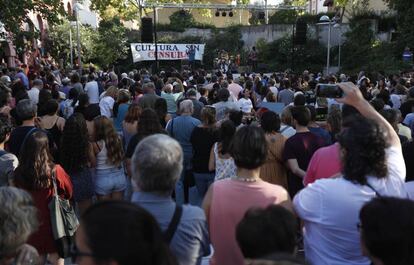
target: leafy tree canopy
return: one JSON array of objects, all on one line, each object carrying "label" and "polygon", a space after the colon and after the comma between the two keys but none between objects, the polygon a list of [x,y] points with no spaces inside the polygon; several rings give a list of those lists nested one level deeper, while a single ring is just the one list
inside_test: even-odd
[{"label": "leafy tree canopy", "polygon": [[17,34],[21,31],[21,22],[27,22],[29,18],[29,14],[33,12],[40,15],[43,19],[47,20],[49,25],[53,25],[59,22],[61,17],[65,15],[63,4],[61,0],[2,0],[1,3],[0,20],[4,25],[7,31]]}]

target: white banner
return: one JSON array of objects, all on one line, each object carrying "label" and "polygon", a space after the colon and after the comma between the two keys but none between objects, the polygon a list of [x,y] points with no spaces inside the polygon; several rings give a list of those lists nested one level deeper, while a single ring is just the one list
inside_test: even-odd
[{"label": "white banner", "polygon": [[[161,43],[157,45],[158,53],[158,60],[197,60],[201,61],[203,58],[205,44],[167,44]],[[132,43],[131,47],[133,62],[148,61],[155,61],[155,45],[151,43]]]}]

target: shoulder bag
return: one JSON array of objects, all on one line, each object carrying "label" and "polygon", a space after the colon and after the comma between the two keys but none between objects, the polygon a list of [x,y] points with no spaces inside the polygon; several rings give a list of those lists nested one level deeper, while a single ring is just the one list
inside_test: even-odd
[{"label": "shoulder bag", "polygon": [[69,200],[59,197],[56,181],[55,170],[52,174],[53,190],[53,195],[51,201],[49,202],[49,206],[53,235],[58,252],[59,256],[63,258],[66,258],[70,256],[70,252],[71,246],[74,241],[74,235],[77,229],[79,224],[78,219],[72,206]]}]

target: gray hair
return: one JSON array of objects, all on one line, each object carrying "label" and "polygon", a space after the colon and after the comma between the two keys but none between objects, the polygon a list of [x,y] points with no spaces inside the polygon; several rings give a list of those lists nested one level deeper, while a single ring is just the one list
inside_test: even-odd
[{"label": "gray hair", "polygon": [[191,113],[189,114],[193,113],[193,110],[194,106],[192,101],[188,99],[187,100],[183,100],[180,104],[179,109],[179,111],[181,114],[186,113]]},{"label": "gray hair", "polygon": [[0,209],[0,256],[6,256],[15,254],[18,248],[23,245],[31,234],[37,230],[38,225],[37,216],[36,217],[37,211],[30,194],[23,190],[12,187],[0,187],[0,201],[2,205]]},{"label": "gray hair", "polygon": [[142,86],[143,91],[145,94],[148,93],[153,92],[151,91],[155,90],[155,86],[153,82],[146,82],[148,83],[144,83]]},{"label": "gray hair", "polygon": [[39,87],[43,87],[43,85],[44,85],[42,80],[40,79],[36,79],[34,80],[33,81],[33,86]]},{"label": "gray hair", "polygon": [[132,160],[132,177],[139,188],[145,192],[154,192],[162,194],[169,195],[175,187],[176,183],[180,177],[183,167],[183,152],[179,143],[169,136],[162,134],[156,134],[145,138],[139,143],[135,150]]},{"label": "gray hair", "polygon": [[24,99],[20,101],[19,101],[16,107],[16,112],[19,118],[24,121],[27,120],[29,120],[35,117],[36,117],[37,111],[37,105],[29,99]]}]

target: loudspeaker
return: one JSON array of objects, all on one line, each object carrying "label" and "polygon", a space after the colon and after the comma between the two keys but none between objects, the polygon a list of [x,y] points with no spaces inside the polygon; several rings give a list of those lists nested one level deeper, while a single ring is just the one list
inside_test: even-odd
[{"label": "loudspeaker", "polygon": [[153,25],[152,18],[144,17],[141,20],[141,42],[144,43],[153,43]]},{"label": "loudspeaker", "polygon": [[307,38],[307,23],[302,19],[298,19],[296,22],[296,32],[294,40],[294,44],[297,45],[302,45],[306,44]]}]

